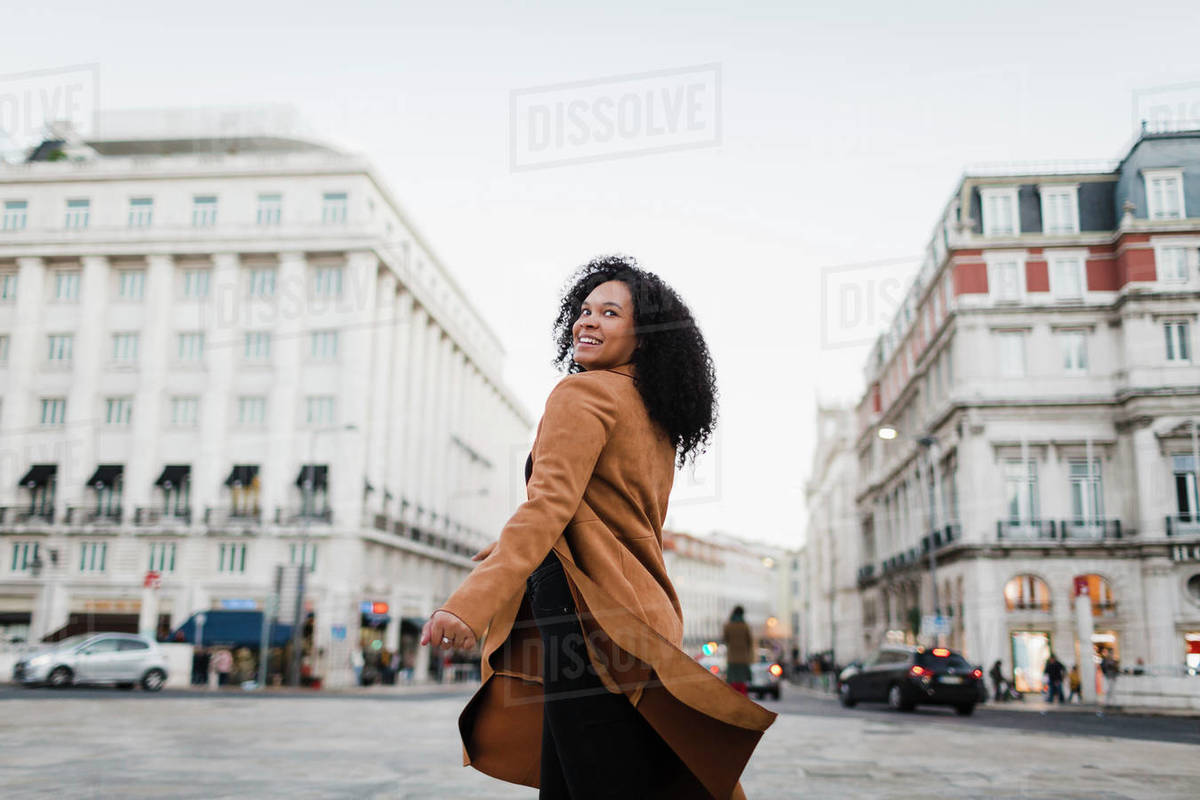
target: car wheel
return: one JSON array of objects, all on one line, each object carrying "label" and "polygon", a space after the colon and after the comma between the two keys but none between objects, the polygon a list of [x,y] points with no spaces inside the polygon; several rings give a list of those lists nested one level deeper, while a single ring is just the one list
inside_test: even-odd
[{"label": "car wheel", "polygon": [[888,699],[888,706],[894,710],[903,711],[912,711],[915,707],[915,703],[906,698],[901,684],[894,684],[889,688]]},{"label": "car wheel", "polygon": [[73,673],[68,667],[60,666],[51,671],[47,679],[47,684],[53,688],[62,688],[70,686],[73,682]]},{"label": "car wheel", "polygon": [[958,715],[965,716],[970,716],[975,710],[975,703],[963,703],[955,706],[955,710]]},{"label": "car wheel", "polygon": [[842,706],[847,708],[851,708],[855,706],[857,702],[853,696],[849,684],[843,683],[839,689],[839,700]]},{"label": "car wheel", "polygon": [[166,674],[160,669],[150,669],[143,677],[141,683],[144,690],[152,692],[160,691],[164,687],[166,679]]}]

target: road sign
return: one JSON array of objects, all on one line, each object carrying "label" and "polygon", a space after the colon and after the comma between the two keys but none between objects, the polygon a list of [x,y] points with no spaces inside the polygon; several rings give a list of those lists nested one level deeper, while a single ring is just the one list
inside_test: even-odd
[{"label": "road sign", "polygon": [[927,636],[945,636],[950,634],[951,630],[950,618],[946,616],[936,615],[923,615],[921,625],[921,634]]},{"label": "road sign", "polygon": [[332,625],[332,640],[342,641],[346,639],[347,633],[347,625]]}]

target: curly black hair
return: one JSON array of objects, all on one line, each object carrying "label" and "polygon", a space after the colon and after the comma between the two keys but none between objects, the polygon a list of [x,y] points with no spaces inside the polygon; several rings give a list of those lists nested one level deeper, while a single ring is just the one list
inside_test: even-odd
[{"label": "curly black hair", "polygon": [[595,258],[576,270],[565,285],[554,329],[557,351],[554,363],[561,370],[572,374],[584,370],[573,358],[574,345],[572,327],[580,313],[582,303],[598,285],[615,280],[625,283],[634,301],[634,327],[638,342],[632,360],[636,370],[636,384],[650,416],[668,435],[677,452],[680,467],[704,452],[709,444],[717,419],[717,391],[714,366],[708,347],[688,307],[674,290],[658,276],[640,268],[634,258],[620,255],[608,255]]}]

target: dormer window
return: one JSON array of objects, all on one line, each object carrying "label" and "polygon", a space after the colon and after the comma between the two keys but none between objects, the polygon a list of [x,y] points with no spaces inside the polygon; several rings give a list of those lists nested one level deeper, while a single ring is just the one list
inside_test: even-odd
[{"label": "dormer window", "polygon": [[1147,202],[1147,217],[1151,220],[1180,219],[1185,217],[1182,170],[1178,168],[1143,170]]},{"label": "dormer window", "polygon": [[1073,234],[1079,232],[1078,189],[1078,185],[1045,185],[1040,188],[1043,234]]},{"label": "dormer window", "polygon": [[983,234],[988,237],[1001,236],[1012,236],[1020,233],[1018,208],[1018,190],[1014,185],[1005,187],[989,187],[980,189],[983,220]]}]

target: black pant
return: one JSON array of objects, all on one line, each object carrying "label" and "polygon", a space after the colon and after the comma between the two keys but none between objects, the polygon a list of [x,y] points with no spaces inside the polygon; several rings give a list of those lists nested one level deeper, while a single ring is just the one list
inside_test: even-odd
[{"label": "black pant", "polygon": [[625,695],[607,692],[588,657],[582,626],[561,564],[553,551],[527,580],[527,595],[543,644],[544,705],[539,798],[583,800],[587,798],[653,798],[682,764],[657,733],[637,711]]}]

